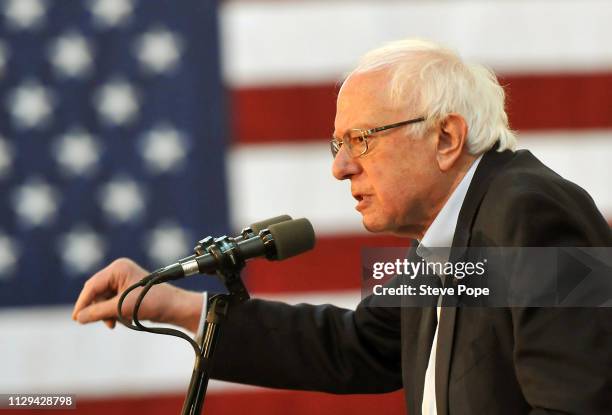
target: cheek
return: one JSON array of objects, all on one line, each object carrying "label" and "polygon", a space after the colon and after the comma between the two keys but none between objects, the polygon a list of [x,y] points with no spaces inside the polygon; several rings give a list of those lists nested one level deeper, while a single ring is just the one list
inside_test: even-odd
[{"label": "cheek", "polygon": [[405,218],[414,216],[424,209],[423,202],[429,199],[429,193],[433,190],[427,184],[429,182],[426,175],[418,173],[411,169],[402,171],[397,169],[393,174],[382,174],[376,186],[376,193],[379,211],[383,212],[387,215],[395,217],[394,221],[401,221]]},{"label": "cheek", "polygon": [[415,200],[426,199],[428,190],[425,184],[429,182],[427,175],[426,163],[423,156],[415,157],[416,149],[411,147],[412,142],[404,141],[398,141],[397,145],[389,148],[380,148],[363,165],[362,177],[368,181],[375,195],[378,211],[391,215],[405,215],[414,208]]},{"label": "cheek", "polygon": [[406,179],[407,176],[401,177],[398,175],[389,175],[387,171],[386,175],[382,174],[375,187],[376,195],[380,206],[379,208],[389,213],[393,212],[398,213],[405,210],[411,199],[414,192],[413,188],[414,184],[411,180]]},{"label": "cheek", "polygon": [[413,190],[410,185],[404,182],[405,183],[397,183],[396,185],[389,189],[389,192],[385,194],[385,210],[390,214],[397,216],[405,216],[408,211],[410,210],[413,203],[414,195]]}]

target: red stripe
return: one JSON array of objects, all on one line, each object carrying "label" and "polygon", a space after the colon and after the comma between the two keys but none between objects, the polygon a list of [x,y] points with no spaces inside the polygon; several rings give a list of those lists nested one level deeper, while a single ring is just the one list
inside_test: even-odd
[{"label": "red stripe", "polygon": [[508,76],[502,77],[500,81],[507,91],[508,99],[508,111],[512,128],[520,130],[606,128],[612,127],[612,73],[594,73],[590,74],[560,74],[538,75]]},{"label": "red stripe", "polygon": [[[256,392],[235,392],[211,393],[206,397],[203,415],[234,415],[238,414],[293,415],[370,415],[376,413],[382,413],[392,415],[406,414],[402,391],[389,394],[373,395],[337,395],[309,392],[263,390]],[[52,410],[53,415],[72,415],[77,414],[100,415],[133,415],[137,414],[160,415],[177,414],[181,412],[183,396],[172,395],[162,396],[157,395],[147,397],[100,400],[87,400],[77,399],[77,410]],[[42,413],[37,410],[4,410],[2,414],[13,415],[24,415]]]},{"label": "red stripe", "polygon": [[337,86],[328,84],[321,85],[271,87],[263,88],[244,88],[231,91],[232,110],[233,122],[231,126],[233,130],[233,136],[239,142],[247,143],[285,141],[299,141],[330,137],[333,131],[333,124],[336,104]]},{"label": "red stripe", "polygon": [[247,266],[247,284],[250,291],[261,293],[282,293],[350,289],[359,289],[361,280],[361,248],[377,246],[410,246],[410,240],[390,236],[347,235],[343,236],[318,238],[314,250],[287,260],[278,262],[254,261]]},{"label": "red stripe", "polygon": [[[508,111],[513,129],[522,130],[601,128],[612,128],[612,73],[602,73],[515,75],[501,76],[500,81],[508,94]],[[297,85],[238,89],[231,91],[233,122],[232,120],[233,136],[238,143],[249,143],[318,140],[329,137],[333,130],[337,84],[322,84],[309,86]]]}]

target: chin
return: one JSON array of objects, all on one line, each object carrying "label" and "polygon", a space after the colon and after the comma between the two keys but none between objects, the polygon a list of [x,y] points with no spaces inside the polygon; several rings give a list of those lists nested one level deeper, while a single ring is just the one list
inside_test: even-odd
[{"label": "chin", "polygon": [[379,218],[372,217],[368,215],[364,215],[362,219],[362,224],[366,230],[373,233],[390,232],[389,224]]},{"label": "chin", "polygon": [[414,239],[418,239],[422,238],[424,231],[422,228],[414,225],[406,225],[400,226],[384,218],[376,217],[372,215],[364,215],[362,219],[362,224],[367,231],[374,233],[384,233],[401,237],[406,237]]}]

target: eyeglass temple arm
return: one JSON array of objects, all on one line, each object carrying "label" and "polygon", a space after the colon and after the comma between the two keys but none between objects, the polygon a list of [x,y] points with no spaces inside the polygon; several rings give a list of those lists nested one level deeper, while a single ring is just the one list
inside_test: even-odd
[{"label": "eyeglass temple arm", "polygon": [[382,131],[414,123],[425,121],[426,117],[420,117],[420,118],[404,121],[384,126],[371,129],[364,131],[364,135],[369,135]]}]

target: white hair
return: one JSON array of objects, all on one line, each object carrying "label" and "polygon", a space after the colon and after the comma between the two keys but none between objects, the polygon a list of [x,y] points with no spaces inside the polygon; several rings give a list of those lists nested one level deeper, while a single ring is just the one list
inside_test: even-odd
[{"label": "white hair", "polygon": [[399,105],[407,105],[415,112],[414,117],[427,116],[427,122],[411,125],[415,134],[424,134],[426,130],[451,113],[457,113],[465,118],[468,128],[467,143],[468,151],[475,156],[490,149],[499,142],[498,152],[508,149],[514,150],[516,143],[516,136],[509,128],[507,115],[504,108],[505,94],[494,73],[482,65],[466,63],[453,51],[432,42],[414,39],[393,42],[369,52],[363,56],[356,69],[351,73],[362,73],[383,70],[389,71],[388,93],[393,103]]}]

